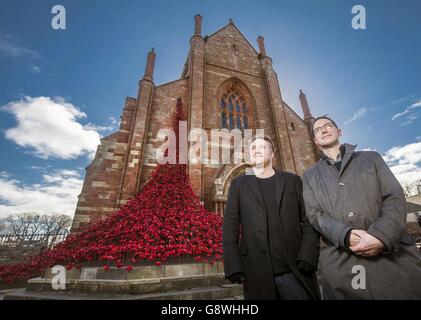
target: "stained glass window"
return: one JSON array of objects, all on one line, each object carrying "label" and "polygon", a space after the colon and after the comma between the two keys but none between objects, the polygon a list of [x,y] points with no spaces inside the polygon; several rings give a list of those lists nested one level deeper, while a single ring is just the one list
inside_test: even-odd
[{"label": "stained glass window", "polygon": [[227,128],[232,129],[237,128],[241,130],[249,128],[249,116],[250,108],[244,97],[240,94],[240,90],[234,86],[234,87],[231,86],[223,95],[220,100],[221,114],[221,128]]},{"label": "stained glass window", "polygon": [[230,130],[233,129],[234,129],[234,115],[233,117],[232,113],[230,113]]},{"label": "stained glass window", "polygon": [[246,115],[244,115],[243,118],[244,124],[244,128],[247,129],[248,127],[248,119]]},{"label": "stained glass window", "polygon": [[221,107],[222,109],[226,109],[226,103],[224,99],[222,97],[221,100]]},{"label": "stained glass window", "polygon": [[222,111],[221,116],[222,121],[221,126],[223,128],[227,128],[226,118],[226,114],[227,113],[223,112]]},{"label": "stained glass window", "polygon": [[236,112],[238,113],[242,112],[240,110],[240,106],[238,101],[236,101],[235,106]]},{"label": "stained glass window", "polygon": [[246,103],[243,103],[242,108],[243,113],[246,114],[248,113]]}]

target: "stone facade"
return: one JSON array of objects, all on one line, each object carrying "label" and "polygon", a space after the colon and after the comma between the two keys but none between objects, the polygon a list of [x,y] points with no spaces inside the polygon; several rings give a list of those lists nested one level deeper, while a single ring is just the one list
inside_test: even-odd
[{"label": "stone facade", "polygon": [[[157,162],[155,158],[157,148],[164,142],[157,139],[157,134],[160,129],[171,128],[171,117],[175,110],[177,99],[181,98],[187,119],[187,129],[199,128],[206,131],[210,142],[212,129],[223,129],[222,100],[232,97],[240,104],[245,104],[246,108],[233,106],[233,122],[239,121],[240,129],[264,129],[266,134],[272,137],[277,148],[273,165],[280,169],[301,174],[318,159],[309,129],[313,119],[305,96],[301,91],[300,96],[304,119],[295,113],[282,98],[277,75],[272,65],[272,59],[266,54],[263,36],[257,39],[259,52],[252,46],[231,20],[227,25],[209,36],[202,36],[201,31],[202,16],[195,16],[195,32],[190,41],[190,50],[180,79],[157,86],[153,81],[153,73],[156,55],[153,49],[148,54],[144,76],[139,82],[138,98],[127,98],[122,113],[120,127],[118,131],[102,139],[93,162],[86,168],[86,175],[82,191],[79,197],[71,232],[76,232],[83,226],[92,221],[106,217],[136,195],[147,181]],[[206,161],[200,164],[189,162],[188,171],[194,191],[202,200],[207,209],[223,214],[230,181],[245,170],[246,163],[218,164]],[[229,130],[229,113],[226,113],[226,125]],[[232,155],[233,145],[225,145]]]}]

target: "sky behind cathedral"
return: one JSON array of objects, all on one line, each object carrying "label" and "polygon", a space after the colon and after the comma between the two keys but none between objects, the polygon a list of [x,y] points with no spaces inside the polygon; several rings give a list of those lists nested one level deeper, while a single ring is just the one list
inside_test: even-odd
[{"label": "sky behind cathedral", "polygon": [[[271,57],[278,76],[283,97],[290,107],[302,116],[298,93],[301,88],[306,93],[313,116],[327,114],[334,118],[343,130],[343,142],[357,144],[359,149],[370,149],[381,153],[402,183],[421,179],[421,58],[420,21],[421,2],[416,0],[392,1],[337,1],[331,0],[309,1],[137,1],[133,0],[81,1],[19,1],[5,0],[0,3],[0,144],[2,154],[0,161],[0,216],[26,211],[60,212],[72,215],[80,192],[86,167],[90,162],[100,138],[116,131],[126,96],[136,97],[138,81],[144,73],[147,52],[154,46],[157,57],[154,76],[155,85],[179,79],[188,53],[190,39],[194,31],[194,14],[202,14],[202,35],[209,35],[226,25],[230,19],[257,50],[256,38],[261,35],[265,38],[266,52]],[[352,6],[362,4],[366,10],[366,30],[353,30],[352,25]],[[55,30],[50,26],[54,15],[51,10],[58,3],[66,8],[66,30]]]}]

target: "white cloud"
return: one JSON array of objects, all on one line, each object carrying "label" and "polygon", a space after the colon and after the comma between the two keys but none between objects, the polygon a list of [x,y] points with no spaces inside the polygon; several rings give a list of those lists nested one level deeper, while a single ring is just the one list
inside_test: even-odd
[{"label": "white cloud", "polygon": [[26,48],[18,43],[18,42],[15,38],[10,35],[0,34],[0,54],[6,57],[11,58],[29,58],[39,58],[39,53],[36,51]]},{"label": "white cloud", "polygon": [[419,116],[417,108],[421,107],[421,99],[419,99],[408,106],[401,112],[394,114],[391,119],[393,121],[407,114],[406,119],[407,121],[401,124],[401,126],[407,125],[414,122]]},{"label": "white cloud", "polygon": [[13,141],[21,147],[30,148],[34,151],[36,156],[43,158],[55,157],[65,159],[71,159],[83,155],[87,155],[92,158],[100,141],[100,134],[94,129],[86,128],[76,120],[87,117],[85,113],[81,111],[75,106],[61,98],[54,99],[47,97],[31,97],[25,96],[21,101],[13,101],[2,107],[1,109],[14,115],[17,122],[16,127],[7,129],[5,134],[7,138]]},{"label": "white cloud", "polygon": [[413,94],[409,94],[411,95],[404,96],[390,102],[392,104],[400,104],[405,102],[409,100],[411,100],[415,98],[415,95]]},{"label": "white cloud", "polygon": [[38,63],[43,62],[47,61],[35,50],[31,49],[24,45],[15,37],[11,35],[7,34],[0,34],[0,57],[4,57],[8,59],[15,60],[19,60],[19,65],[24,66],[25,70],[26,70],[34,74],[38,74],[42,71]]},{"label": "white cloud", "polygon": [[31,66],[29,70],[31,70],[29,71],[35,74],[37,74],[41,72],[41,70],[39,66],[34,65],[32,66]]},{"label": "white cloud", "polygon": [[74,170],[59,170],[42,176],[42,183],[27,185],[18,180],[11,178],[10,175],[4,172],[0,176],[0,218],[13,214],[17,214],[27,212],[34,212],[42,214],[65,214],[73,217],[77,202],[77,197],[80,193],[82,187],[83,181],[80,174]]},{"label": "white cloud", "polygon": [[412,123],[418,118],[419,118],[419,114],[410,114],[409,116],[408,114],[407,121],[401,124],[400,126],[404,126]]},{"label": "white cloud", "polygon": [[392,121],[393,119],[393,121],[399,117],[400,117],[408,113],[409,111],[410,110],[406,109],[402,112],[398,113],[394,115],[393,116],[391,119]]},{"label": "white cloud", "polygon": [[388,164],[398,180],[402,184],[411,184],[416,181],[421,179],[421,142],[415,142],[407,145],[395,147],[387,151],[383,156],[385,160]]},{"label": "white cloud", "polygon": [[113,131],[117,129],[117,120],[113,117],[109,117],[110,124],[106,126],[101,126],[90,123],[87,124],[82,127],[86,130],[92,130],[100,132],[108,132]]},{"label": "white cloud", "polygon": [[367,112],[367,110],[366,108],[362,108],[360,109],[355,113],[354,113],[353,117],[345,121],[344,124],[346,125],[358,119],[363,117]]},{"label": "white cloud", "polygon": [[414,109],[416,107],[421,107],[421,100],[418,100],[418,101],[414,103],[411,105]]}]

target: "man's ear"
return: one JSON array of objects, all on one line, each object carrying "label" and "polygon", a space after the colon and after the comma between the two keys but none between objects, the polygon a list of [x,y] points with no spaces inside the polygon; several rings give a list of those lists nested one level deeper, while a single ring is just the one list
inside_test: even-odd
[{"label": "man's ear", "polygon": [[342,130],[340,129],[338,129],[338,136],[341,137],[342,135]]}]

